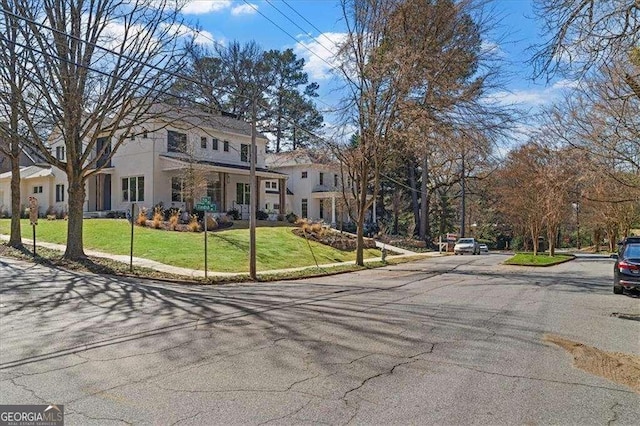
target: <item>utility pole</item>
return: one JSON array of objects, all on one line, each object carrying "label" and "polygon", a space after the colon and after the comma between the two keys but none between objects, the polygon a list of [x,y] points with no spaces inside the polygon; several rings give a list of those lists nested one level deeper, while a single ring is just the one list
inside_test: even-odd
[{"label": "utility pole", "polygon": [[465,237],[466,219],[466,199],[465,164],[465,156],[464,151],[461,158],[462,159],[461,164],[461,207],[460,230],[460,238]]},{"label": "utility pole", "polygon": [[249,156],[250,160],[250,208],[249,217],[250,247],[249,272],[250,277],[253,281],[257,280],[256,261],[256,221],[257,205],[256,207],[258,191],[256,177],[256,139],[257,135],[256,126],[257,116],[256,97],[254,93],[252,101],[251,143]]}]

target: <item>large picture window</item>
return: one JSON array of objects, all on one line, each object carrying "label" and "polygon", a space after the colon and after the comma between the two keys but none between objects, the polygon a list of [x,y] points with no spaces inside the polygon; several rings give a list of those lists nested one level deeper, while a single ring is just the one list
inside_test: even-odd
[{"label": "large picture window", "polygon": [[184,193],[185,185],[184,178],[178,177],[171,177],[171,202],[184,202]]},{"label": "large picture window", "polygon": [[144,176],[139,176],[137,177],[130,177],[122,179],[122,197],[123,201],[128,202],[139,202],[144,201]]},{"label": "large picture window", "polygon": [[250,185],[247,183],[236,183],[236,204],[246,205],[250,204]]},{"label": "large picture window", "polygon": [[182,153],[186,152],[187,136],[186,134],[174,131],[168,130],[168,151],[171,152],[182,152]]},{"label": "large picture window", "polygon": [[301,214],[302,218],[307,218],[308,216],[308,198],[307,200],[306,198],[301,200]]},{"label": "large picture window", "polygon": [[218,180],[214,181],[207,181],[207,195],[212,201],[216,203],[218,207],[222,204],[220,202],[222,197],[221,196],[222,192],[221,181]]}]

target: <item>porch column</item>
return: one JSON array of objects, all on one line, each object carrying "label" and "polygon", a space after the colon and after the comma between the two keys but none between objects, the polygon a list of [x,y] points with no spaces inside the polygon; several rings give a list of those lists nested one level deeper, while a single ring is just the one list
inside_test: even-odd
[{"label": "porch column", "polygon": [[279,179],[279,200],[280,206],[279,213],[281,214],[285,214],[286,212],[286,179]]},{"label": "porch column", "polygon": [[221,182],[221,192],[220,209],[220,213],[228,211],[227,210],[226,206],[227,184],[227,174],[222,172],[219,172],[219,178]]},{"label": "porch column", "polygon": [[372,208],[373,208],[372,215],[373,223],[377,223],[376,206],[376,200],[374,197]]},{"label": "porch column", "polygon": [[335,195],[332,195],[331,199],[332,217],[332,227],[334,227],[335,229],[336,223],[336,208]]}]

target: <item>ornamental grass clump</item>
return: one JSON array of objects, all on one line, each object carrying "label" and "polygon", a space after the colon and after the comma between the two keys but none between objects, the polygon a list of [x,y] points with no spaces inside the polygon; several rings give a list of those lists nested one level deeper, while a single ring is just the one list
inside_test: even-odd
[{"label": "ornamental grass clump", "polygon": [[164,220],[164,215],[162,209],[163,208],[157,207],[154,210],[154,214],[152,220],[152,224],[155,229],[159,229],[162,227]]},{"label": "ornamental grass clump", "polygon": [[198,216],[196,215],[190,215],[190,220],[187,226],[190,232],[199,232],[200,230],[200,225],[198,221]]},{"label": "ornamental grass clump", "polygon": [[136,224],[140,226],[145,226],[147,221],[147,214],[146,207],[145,209],[144,207],[140,209],[136,220]]},{"label": "ornamental grass clump", "polygon": [[179,225],[179,221],[180,211],[178,210],[173,210],[169,218],[169,226],[171,230],[176,230],[178,223]]}]

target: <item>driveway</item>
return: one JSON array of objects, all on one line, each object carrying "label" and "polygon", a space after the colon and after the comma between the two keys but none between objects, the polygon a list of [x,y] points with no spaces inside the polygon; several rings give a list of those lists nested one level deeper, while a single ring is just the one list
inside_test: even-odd
[{"label": "driveway", "polygon": [[501,266],[503,255],[442,257],[380,269],[299,281],[200,287],[79,274],[0,258],[0,404],[64,404],[66,424],[332,424],[567,424],[636,424],[640,414],[640,397],[631,388],[572,366],[572,358],[565,350],[543,339],[545,335],[557,336],[608,352],[639,355],[640,310],[637,298],[613,295],[611,288],[611,259],[586,258],[544,269]]}]

